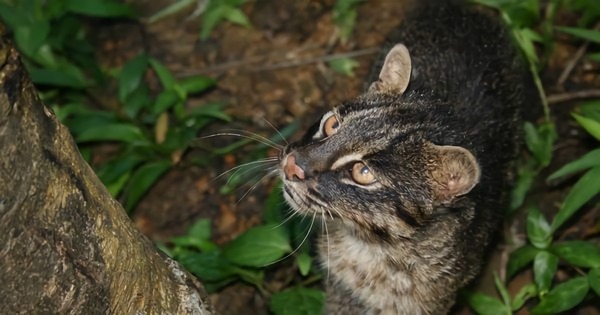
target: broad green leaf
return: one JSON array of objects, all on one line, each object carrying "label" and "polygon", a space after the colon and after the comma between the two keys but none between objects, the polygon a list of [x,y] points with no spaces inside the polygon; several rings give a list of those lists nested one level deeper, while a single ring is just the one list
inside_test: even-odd
[{"label": "broad green leaf", "polygon": [[172,167],[170,160],[159,160],[161,161],[150,162],[143,165],[134,172],[129,182],[127,189],[127,198],[125,203],[125,207],[129,213],[137,203],[164,173]]},{"label": "broad green leaf", "polygon": [[556,231],[565,222],[581,207],[592,198],[600,192],[600,166],[596,166],[585,173],[572,188],[560,207],[559,211],[554,218],[552,224],[552,231]]},{"label": "broad green leaf", "polygon": [[188,110],[187,117],[209,117],[228,122],[231,121],[231,117],[225,113],[223,103],[209,103],[194,107]]},{"label": "broad green leaf", "polygon": [[224,18],[230,22],[236,24],[246,27],[250,27],[250,22],[244,13],[238,8],[231,7],[227,7],[224,14]]},{"label": "broad green leaf", "polygon": [[169,70],[160,62],[154,58],[150,58],[149,61],[153,69],[157,75],[162,85],[165,90],[170,90],[174,88],[177,83],[175,79]]},{"label": "broad green leaf", "polygon": [[187,270],[191,272],[203,281],[212,282],[222,281],[226,279],[231,279],[236,277],[236,267],[227,260],[222,257],[219,252],[214,251],[212,252],[201,252],[203,253],[188,251],[186,251],[176,256],[178,262],[180,262]]},{"label": "broad green leaf", "polygon": [[113,0],[87,0],[83,1],[79,0],[65,0],[65,10],[80,14],[98,17],[133,17],[134,14],[130,7],[126,5]]},{"label": "broad green leaf", "polygon": [[552,146],[557,137],[554,125],[551,123],[542,123],[537,128],[529,122],[526,122],[524,126],[525,136],[525,141],[529,149],[541,166],[546,166],[550,163],[552,156]]},{"label": "broad green leaf", "polygon": [[527,300],[534,297],[538,294],[536,285],[532,283],[529,283],[521,288],[517,294],[516,294],[512,300],[511,307],[512,312],[519,310],[524,304]]},{"label": "broad green leaf", "polygon": [[600,268],[600,245],[587,241],[576,240],[574,241],[567,241],[553,244],[551,248],[552,251],[561,258],[573,265],[586,268]]},{"label": "broad green leaf", "polygon": [[600,141],[600,122],[574,113],[572,115],[583,128],[595,138]]},{"label": "broad green leaf", "polygon": [[503,315],[512,314],[509,308],[499,300],[479,292],[469,292],[467,295],[467,299],[471,308],[478,314],[483,315]]},{"label": "broad green leaf", "polygon": [[282,192],[280,188],[281,183],[280,180],[277,180],[276,188],[272,189],[267,198],[266,202],[264,203],[263,218],[264,222],[268,224],[274,224],[274,225],[282,223],[284,221],[287,205],[284,199]]},{"label": "broad green leaf", "polygon": [[189,94],[202,92],[212,87],[216,84],[216,80],[206,76],[197,76],[184,79],[179,82],[180,87],[187,93]]},{"label": "broad green leaf", "polygon": [[314,289],[298,287],[296,288],[291,288],[272,295],[270,303],[270,310],[276,315],[307,315],[322,314],[325,302],[325,295],[323,291]]},{"label": "broad green leaf", "polygon": [[235,264],[243,266],[262,267],[271,263],[282,257],[287,253],[291,252],[291,248],[288,240],[284,232],[272,225],[267,226],[259,226],[250,229],[226,245],[223,250],[223,256]]},{"label": "broad green leaf", "polygon": [[115,182],[125,174],[130,172],[138,165],[143,162],[143,158],[134,155],[128,154],[123,154],[105,164],[97,171],[98,176],[105,185],[109,185]]},{"label": "broad green leaf", "polygon": [[300,273],[302,276],[306,276],[309,274],[312,264],[312,258],[308,252],[303,251],[296,256],[296,259]]},{"label": "broad green leaf", "polygon": [[585,297],[590,288],[586,277],[578,277],[569,280],[554,287],[549,293],[545,295],[541,301],[532,311],[533,314],[557,314],[570,309],[579,304]]},{"label": "broad green leaf", "polygon": [[507,264],[507,276],[509,279],[517,273],[520,270],[533,261],[539,250],[531,245],[527,244],[514,251],[510,254],[508,263]]},{"label": "broad green leaf", "polygon": [[558,257],[551,253],[547,251],[540,251],[536,256],[534,262],[534,278],[540,294],[543,294],[549,290],[550,288],[556,272],[558,264]]},{"label": "broad green leaf", "polygon": [[187,235],[188,235],[195,238],[199,240],[203,240],[205,241],[210,240],[211,236],[211,221],[208,219],[201,219],[197,221],[189,228]]},{"label": "broad green leaf", "polygon": [[600,165],[600,149],[596,149],[589,152],[583,156],[572,162],[568,163],[548,177],[549,181],[565,176],[570,175],[577,172],[588,169],[595,166]]},{"label": "broad green leaf", "polygon": [[338,58],[330,61],[329,62],[329,66],[335,71],[343,75],[352,77],[354,74],[354,70],[359,64],[356,60],[349,58]]},{"label": "broad green leaf", "polygon": [[131,172],[128,172],[121,175],[121,176],[111,183],[106,185],[107,190],[109,191],[111,195],[115,198],[121,193],[125,185],[129,179],[131,175]]},{"label": "broad green leaf", "polygon": [[598,268],[594,268],[589,271],[588,276],[588,281],[590,285],[590,286],[599,297],[600,295],[600,267]]},{"label": "broad green leaf", "polygon": [[2,2],[0,2],[0,17],[10,28],[14,30],[20,27],[27,26],[30,22],[29,17],[21,10]]},{"label": "broad green leaf", "polygon": [[552,232],[550,226],[545,218],[538,208],[532,207],[528,209],[527,224],[527,235],[529,240],[536,248],[543,249],[547,248],[549,246],[552,239]]},{"label": "broad green leaf", "polygon": [[135,91],[139,87],[141,83],[145,73],[148,66],[148,56],[145,54],[141,54],[136,57],[132,59],[125,64],[120,72],[118,77],[119,87],[119,99],[123,104],[127,100],[128,96]]},{"label": "broad green leaf", "polygon": [[172,90],[166,90],[159,94],[154,103],[152,111],[154,115],[158,115],[166,111],[180,101],[178,94]]},{"label": "broad green leaf", "polygon": [[560,31],[580,38],[586,40],[597,43],[600,43],[600,31],[588,29],[579,28],[567,27],[556,27],[556,29]]},{"label": "broad green leaf", "polygon": [[55,69],[48,69],[32,68],[28,69],[30,76],[32,80],[35,84],[44,85],[63,87],[68,87],[77,89],[81,89],[87,87],[87,83],[84,78],[77,75],[71,72]]},{"label": "broad green leaf", "polygon": [[14,30],[14,34],[15,40],[17,44],[21,50],[21,52],[29,57],[34,57],[37,52],[42,46],[46,40],[50,30],[50,24],[46,21],[36,21],[26,26],[19,27]]},{"label": "broad green leaf", "polygon": [[183,236],[172,238],[172,243],[180,247],[193,247],[201,251],[213,251],[217,249],[217,246],[210,241],[211,233],[211,224],[210,220],[206,219],[202,219],[197,221],[189,228],[187,234]]},{"label": "broad green leaf", "polygon": [[92,126],[80,133],[75,139],[80,143],[102,141],[119,141],[129,143],[143,142],[147,141],[140,129],[134,125],[122,123],[113,123],[111,124]]},{"label": "broad green leaf", "polygon": [[216,25],[224,19],[224,15],[228,9],[223,6],[214,6],[210,5],[203,15],[201,27],[200,37],[202,40],[206,40]]}]

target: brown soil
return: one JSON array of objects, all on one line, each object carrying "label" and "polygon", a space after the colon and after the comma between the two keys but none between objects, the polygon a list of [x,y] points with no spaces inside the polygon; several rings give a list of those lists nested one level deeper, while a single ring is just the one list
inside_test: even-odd
[{"label": "brown soil", "polygon": [[[150,25],[127,22],[116,22],[102,27],[95,38],[105,65],[119,65],[143,50],[163,62],[179,77],[205,73],[219,80],[217,87],[209,93],[190,101],[188,106],[199,106],[215,100],[228,101],[227,112],[234,117],[234,123],[215,125],[200,136],[231,128],[249,131],[270,137],[276,133],[269,123],[280,129],[296,120],[300,121],[301,127],[296,136],[322,112],[341,101],[360,93],[371,63],[387,34],[399,24],[410,1],[372,0],[359,5],[357,24],[351,39],[346,42],[340,41],[338,32],[332,20],[333,1],[262,0],[249,2],[242,8],[253,24],[251,29],[222,22],[206,41],[199,40],[199,18],[186,19],[194,8]],[[159,181],[134,212],[133,220],[144,233],[156,241],[167,241],[170,237],[183,234],[192,223],[201,218],[211,218],[215,240],[220,245],[234,238],[248,228],[260,223],[264,202],[273,185],[272,181],[263,181],[244,198],[240,199],[250,185],[229,196],[218,193],[223,180],[211,180],[228,169],[243,162],[252,151],[251,145],[227,155],[213,158],[207,166],[199,166],[192,161],[208,153],[197,148],[185,155],[181,163]],[[557,87],[558,77],[581,44],[562,36],[544,74],[548,94],[554,94],[600,86],[599,66],[583,59],[576,66],[566,83]],[[569,117],[578,102],[569,101],[551,105],[560,138],[556,144],[552,165],[544,172],[544,176],[597,145]],[[216,307],[223,314],[267,314],[267,299],[251,286],[237,283],[211,296]],[[548,218],[554,213],[572,183],[547,184],[540,180],[534,187],[531,199],[537,200]],[[587,238],[598,233],[599,208],[589,207],[588,211],[575,218],[561,236],[565,238]],[[360,63],[353,77],[342,76],[330,69],[325,62],[330,55],[361,52],[354,58]],[[143,16],[149,16],[172,2],[167,0],[153,1],[130,0]],[[515,278],[510,287],[514,292],[523,284],[531,281],[531,275],[526,273]],[[495,294],[490,272],[486,272],[480,284],[484,291]],[[491,263],[496,268],[505,260],[507,248],[500,246]],[[517,227],[517,234],[524,235],[524,219],[516,218],[513,225]],[[209,143],[221,147],[237,139],[220,138]],[[293,267],[283,266],[271,276],[276,280],[279,273],[294,273]],[[565,13],[557,18],[573,25],[574,17]],[[598,314],[598,308],[590,307],[581,310],[580,314]],[[464,308],[460,313],[469,314]]]}]

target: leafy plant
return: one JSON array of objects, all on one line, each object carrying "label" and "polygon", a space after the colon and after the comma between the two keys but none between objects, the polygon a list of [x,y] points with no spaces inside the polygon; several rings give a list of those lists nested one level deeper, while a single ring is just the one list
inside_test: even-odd
[{"label": "leafy plant", "polygon": [[340,37],[343,41],[347,41],[350,37],[354,29],[356,23],[357,13],[357,6],[365,0],[336,0],[333,10],[333,19],[335,23],[339,29],[340,33]]},{"label": "leafy plant", "polygon": [[[210,241],[211,230],[209,220],[200,220],[190,228],[186,235],[172,239],[173,248],[166,251],[202,280],[208,291],[214,291],[235,281],[240,280],[256,286],[266,297],[271,294],[264,286],[265,274],[269,267],[283,260],[294,259],[297,267],[303,277],[310,283],[321,276],[309,277],[311,271],[312,259],[308,253],[310,244],[306,241],[309,228],[304,221],[295,218],[284,220],[284,213],[288,212],[279,190],[274,190],[270,195],[266,204],[264,224],[257,226],[246,231],[228,243],[220,247]],[[271,310],[276,314],[317,314],[312,311],[322,309],[324,302],[323,291],[308,288],[300,283],[294,288],[272,293],[271,305]],[[294,308],[285,307],[286,303],[294,303]]]},{"label": "leafy plant", "polygon": [[191,0],[179,0],[160,11],[148,19],[149,24],[155,22],[161,19],[174,14],[194,4],[198,5],[194,14],[203,14],[201,25],[200,39],[206,40],[216,25],[224,21],[250,28],[251,25],[249,20],[240,8],[247,0],[207,0],[203,1]]}]

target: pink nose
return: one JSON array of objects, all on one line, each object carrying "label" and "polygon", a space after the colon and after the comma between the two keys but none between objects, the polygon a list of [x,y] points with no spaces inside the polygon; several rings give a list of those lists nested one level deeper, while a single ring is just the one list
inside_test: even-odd
[{"label": "pink nose", "polygon": [[286,179],[291,180],[293,180],[295,176],[296,177],[301,180],[305,179],[305,174],[303,169],[296,164],[296,159],[293,155],[289,155],[286,160],[284,166],[284,172],[286,176]]}]

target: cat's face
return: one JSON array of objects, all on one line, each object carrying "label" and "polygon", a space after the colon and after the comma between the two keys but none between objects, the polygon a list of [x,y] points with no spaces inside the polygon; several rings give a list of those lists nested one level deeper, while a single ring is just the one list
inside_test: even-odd
[{"label": "cat's face", "polygon": [[[401,237],[409,238],[420,225],[425,224],[436,207],[470,191],[479,179],[479,169],[473,156],[463,148],[451,146],[439,146],[427,140],[424,129],[430,128],[426,113],[403,100],[402,95],[408,83],[397,89],[400,93],[390,93],[388,83],[384,80],[377,82],[368,94],[342,104],[324,115],[309,129],[301,140],[288,146],[283,153],[281,161],[281,176],[283,180],[285,198],[292,207],[301,213],[327,218],[340,218],[346,225],[355,226],[363,231],[369,231],[380,238]],[[385,64],[381,79],[385,78]]]}]

